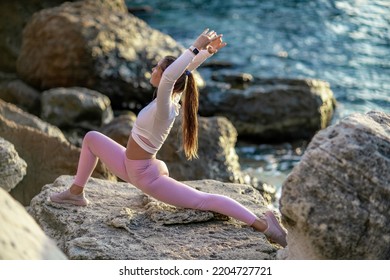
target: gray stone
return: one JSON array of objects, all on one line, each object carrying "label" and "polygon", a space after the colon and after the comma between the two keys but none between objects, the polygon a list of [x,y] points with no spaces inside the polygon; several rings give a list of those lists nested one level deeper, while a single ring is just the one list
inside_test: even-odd
[{"label": "gray stone", "polygon": [[209,211],[202,211],[191,209],[183,209],[175,207],[153,199],[150,200],[145,207],[146,209],[145,213],[149,216],[150,219],[157,223],[161,225],[167,225],[184,224],[200,222],[206,222],[210,220],[219,219],[224,220],[228,220],[229,218],[223,215],[218,215],[218,213],[214,213]]},{"label": "gray stone", "polygon": [[[144,259],[275,259],[278,248],[268,242],[263,234],[254,230],[241,222],[208,212],[177,208],[155,201],[128,183],[114,183],[103,180],[91,178],[86,187],[86,195],[91,203],[85,207],[53,203],[48,198],[50,194],[66,189],[72,181],[73,176],[61,176],[54,182],[43,187],[42,192],[32,199],[29,211],[48,235],[57,241],[58,245],[70,259],[114,259],[118,260],[133,259],[139,260]],[[263,198],[255,189],[247,185],[225,183],[209,180],[183,182],[190,186],[206,192],[223,194],[239,201],[259,216],[267,210]]]},{"label": "gray stone", "polygon": [[282,186],[282,194],[280,202],[280,208],[285,225],[288,230],[289,259],[390,259],[390,119],[390,115],[378,112],[371,112],[366,114],[353,114],[343,119],[336,124],[321,131],[313,138],[299,164],[295,167]]}]

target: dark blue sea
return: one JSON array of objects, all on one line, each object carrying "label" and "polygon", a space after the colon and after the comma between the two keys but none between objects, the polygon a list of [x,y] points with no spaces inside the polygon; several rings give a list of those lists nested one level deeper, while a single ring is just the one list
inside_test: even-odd
[{"label": "dark blue sea", "polygon": [[[390,0],[347,0],[343,1],[329,0],[218,0],[206,1],[202,0],[182,1],[150,0],[127,1],[128,6],[151,6],[151,12],[140,12],[135,14],[153,27],[169,35],[184,46],[189,46],[200,32],[207,27],[213,29],[222,34],[228,45],[216,55],[214,59],[233,63],[235,72],[243,72],[262,77],[299,78],[312,78],[324,80],[330,83],[338,104],[333,122],[354,112],[364,113],[374,109],[390,113]],[[291,169],[299,160],[305,148],[289,143],[279,145],[251,144],[238,144],[237,149],[243,168],[264,180],[279,186]]]}]

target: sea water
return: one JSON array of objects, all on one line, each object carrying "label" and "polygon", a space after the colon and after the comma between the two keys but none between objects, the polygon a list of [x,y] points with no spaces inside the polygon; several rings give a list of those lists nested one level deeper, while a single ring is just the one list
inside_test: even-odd
[{"label": "sea water", "polygon": [[[390,0],[347,0],[343,1],[329,0],[219,0],[207,1],[203,0],[181,1],[149,0],[127,1],[128,6],[149,5],[152,11],[135,14],[151,26],[171,36],[183,46],[189,46],[200,32],[207,27],[221,33],[228,45],[212,59],[233,63],[234,71],[249,73],[255,76],[271,78],[307,78],[320,79],[329,82],[338,104],[333,123],[352,113],[364,113],[374,110],[390,113]],[[294,166],[298,163],[307,143],[303,142],[299,144],[293,143],[272,144],[252,143],[237,143],[237,151],[243,169],[263,181],[273,184],[278,188]],[[199,72],[207,78],[207,70],[200,68]]]}]

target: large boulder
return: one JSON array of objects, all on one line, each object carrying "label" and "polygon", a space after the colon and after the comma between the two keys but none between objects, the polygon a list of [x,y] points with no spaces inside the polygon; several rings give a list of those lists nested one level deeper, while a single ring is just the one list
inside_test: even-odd
[{"label": "large boulder", "polygon": [[288,231],[289,259],[390,259],[390,118],[390,114],[375,112],[365,114],[353,114],[343,119],[336,124],[321,131],[313,138],[299,164],[295,167],[282,186],[282,193],[280,201],[280,209]]},{"label": "large boulder", "polygon": [[[44,186],[41,193],[32,200],[29,212],[43,229],[47,235],[56,240],[59,247],[70,259],[108,259],[113,260],[178,259],[275,259],[278,248],[268,242],[263,234],[236,220],[210,212],[178,208],[156,201],[128,183],[114,183],[103,180],[91,178],[86,187],[86,194],[91,203],[85,207],[53,203],[47,198],[51,193],[65,190],[73,180],[73,176],[60,176],[54,183]],[[208,180],[185,182],[190,186],[203,191],[222,194],[237,200],[260,216],[267,210],[263,198],[255,189],[249,186]]]},{"label": "large boulder", "polygon": [[328,83],[323,81],[310,79],[303,80],[291,79],[265,79],[246,74],[233,74],[229,72],[216,72],[212,78],[218,82],[210,83],[201,94],[200,105],[200,114],[204,116],[212,116],[217,115],[227,117],[237,129],[239,137],[254,139],[258,142],[280,142],[305,139],[310,140],[316,132],[328,126],[332,118],[336,101]]},{"label": "large boulder", "polygon": [[[57,87],[67,87],[80,86],[96,90],[108,96],[111,100],[114,108],[131,106],[137,108],[150,101],[153,89],[149,82],[152,67],[156,65],[160,59],[167,55],[179,55],[184,48],[169,36],[148,26],[144,21],[128,13],[124,1],[116,0],[121,4],[115,9],[106,9],[96,4],[92,1],[82,1],[70,3],[65,3],[58,7],[42,10],[34,15],[25,28],[23,34],[23,42],[17,64],[17,70],[22,79],[33,86],[42,90]],[[197,74],[198,81],[202,81]]]},{"label": "large boulder", "polygon": [[53,240],[45,235],[45,234],[32,217],[30,216],[22,205],[16,201],[5,191],[0,187],[0,260],[49,260],[47,259],[63,260],[67,259],[63,252],[58,248]]}]

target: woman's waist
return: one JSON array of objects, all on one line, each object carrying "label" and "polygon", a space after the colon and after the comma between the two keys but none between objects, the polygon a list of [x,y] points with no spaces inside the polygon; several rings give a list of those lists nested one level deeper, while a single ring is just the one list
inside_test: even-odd
[{"label": "woman's waist", "polygon": [[156,153],[151,153],[147,151],[142,147],[133,139],[132,135],[130,135],[129,138],[127,145],[126,151],[126,155],[127,159],[132,160],[150,160],[155,158],[156,157]]}]

